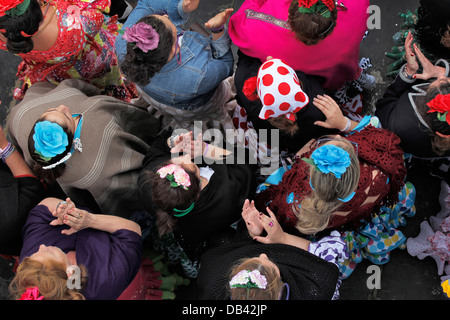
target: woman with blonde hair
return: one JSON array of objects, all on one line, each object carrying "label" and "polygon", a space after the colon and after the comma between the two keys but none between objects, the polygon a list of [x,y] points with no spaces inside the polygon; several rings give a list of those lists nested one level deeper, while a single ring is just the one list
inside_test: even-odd
[{"label": "woman with blonde hair", "polygon": [[348,258],[348,248],[337,231],[315,242],[284,232],[273,213],[267,208],[269,215],[264,215],[256,209],[254,202],[247,199],[242,209],[242,218],[236,230],[229,235],[230,241],[208,251],[202,256],[201,265],[197,281],[203,296],[209,299],[221,300],[225,299],[240,300],[325,300],[338,299],[340,283],[337,262]]},{"label": "woman with blonde hair", "polygon": [[[29,300],[36,300],[40,298],[48,300],[85,300],[85,297],[75,288],[69,289],[67,285],[68,280],[71,274],[68,274],[67,267],[63,262],[53,260],[43,261],[37,261],[27,256],[22,262],[16,271],[17,275],[10,284],[10,294],[12,299]],[[80,266],[81,274],[80,288],[83,288],[87,279],[86,267]]]},{"label": "woman with blonde hair", "polygon": [[278,184],[272,184],[263,188],[256,198],[258,209],[264,212],[266,205],[275,213],[281,225],[290,232],[311,235],[324,230],[351,228],[357,228],[379,211],[381,204],[388,205],[397,201],[399,192],[403,186],[406,173],[402,150],[399,146],[400,140],[394,133],[373,126],[371,117],[367,116],[359,123],[344,117],[338,106],[332,98],[327,96],[318,96],[313,103],[326,115],[327,121],[318,121],[314,124],[328,128],[339,128],[342,134],[313,139],[298,151],[291,168],[285,172]]},{"label": "woman with blonde hair", "polygon": [[87,210],[77,208],[70,198],[63,200],[55,198],[46,198],[30,211],[28,218],[23,230],[23,245],[20,255],[18,268],[9,288],[13,299],[34,299],[57,300],[63,299],[110,300],[116,300],[130,284],[136,275],[141,263],[143,250],[140,226],[131,220],[111,215],[94,214]]}]

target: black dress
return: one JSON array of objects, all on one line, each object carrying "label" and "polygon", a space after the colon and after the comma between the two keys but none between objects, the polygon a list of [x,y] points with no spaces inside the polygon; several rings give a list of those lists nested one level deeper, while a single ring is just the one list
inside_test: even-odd
[{"label": "black dress", "polygon": [[243,236],[234,236],[234,240],[239,239],[208,250],[202,256],[197,279],[197,288],[201,299],[218,300],[229,300],[230,296],[228,283],[231,269],[240,259],[257,257],[264,252],[270,260],[276,264],[280,271],[282,281],[289,285],[289,300],[332,300],[339,277],[339,270],[337,266],[309,252],[293,246],[281,244],[262,244],[250,239],[245,240]]},{"label": "black dress", "polygon": [[[256,165],[242,164],[235,159],[234,165],[226,163],[220,164],[207,164],[214,172],[207,185],[201,192],[199,197],[195,202],[195,207],[189,214],[178,218],[174,232],[177,241],[191,261],[198,261],[207,240],[216,235],[222,230],[227,228],[241,217],[242,207],[245,199],[254,197],[256,186],[256,180],[255,175]],[[138,182],[143,193],[144,206],[149,214],[154,214],[157,209],[151,198],[151,183],[142,184],[146,170],[154,171],[163,162],[170,160],[171,154],[163,134],[151,147],[143,162],[143,171]],[[205,163],[198,166],[206,166]]]},{"label": "black dress", "polygon": [[[317,138],[329,134],[335,134],[339,131],[324,128],[313,124],[316,121],[325,121],[326,117],[312,102],[313,98],[319,95],[324,95],[325,91],[321,86],[317,78],[313,76],[308,76],[300,71],[295,71],[302,83],[302,90],[309,96],[309,104],[296,113],[297,122],[299,130],[294,136],[281,132],[279,133],[280,150],[287,150],[292,153],[296,153],[302,147],[313,138]],[[244,86],[244,82],[251,77],[256,76],[262,63],[259,59],[249,57],[238,50],[238,57],[239,57],[235,74],[235,84],[237,92],[236,99],[239,105],[245,109],[249,120],[257,131],[261,129],[271,130],[276,128],[271,125],[268,120],[259,119],[259,114],[262,107],[261,101],[258,99],[254,101],[247,99],[242,90]],[[269,140],[271,135],[268,133]]]},{"label": "black dress", "polygon": [[30,211],[34,207],[45,198],[45,191],[44,187],[36,177],[28,176],[19,177],[15,178],[9,169],[6,164],[0,162],[0,254],[11,255],[19,255],[22,245],[22,229],[25,224],[27,218]]},{"label": "black dress", "polygon": [[415,107],[416,100],[422,95],[419,91],[426,91],[430,82],[416,81],[409,81],[404,79],[401,72],[392,83],[388,86],[382,98],[377,101],[375,115],[378,117],[383,128],[394,132],[401,140],[400,146],[405,153],[409,153],[420,158],[433,158],[446,157],[450,156],[450,150],[442,156],[437,155],[432,149],[432,134],[431,130],[427,128],[426,124],[421,121]]}]

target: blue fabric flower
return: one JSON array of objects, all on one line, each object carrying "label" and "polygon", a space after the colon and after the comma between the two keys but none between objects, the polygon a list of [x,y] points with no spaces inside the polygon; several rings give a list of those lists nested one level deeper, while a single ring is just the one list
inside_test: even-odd
[{"label": "blue fabric flower", "polygon": [[33,136],[35,150],[44,158],[52,158],[64,152],[68,144],[68,137],[61,126],[55,123],[48,121],[38,122],[35,126],[35,132]]},{"label": "blue fabric flower", "polygon": [[318,170],[325,174],[332,173],[337,177],[335,178],[340,178],[342,174],[346,172],[346,169],[350,166],[351,162],[350,157],[348,152],[341,148],[335,145],[329,144],[317,148],[312,154],[311,158]]}]

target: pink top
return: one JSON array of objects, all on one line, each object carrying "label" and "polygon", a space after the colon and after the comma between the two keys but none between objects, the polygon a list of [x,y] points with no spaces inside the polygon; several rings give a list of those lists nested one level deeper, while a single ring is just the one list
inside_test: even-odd
[{"label": "pink top", "polygon": [[287,22],[288,18],[288,10],[291,0],[246,0],[236,13],[232,15],[229,25],[229,34],[234,44],[246,55],[265,61],[268,55],[283,60],[294,69],[312,75],[324,77],[325,81],[323,84],[325,89],[339,89],[345,82],[355,80],[360,75],[359,60],[359,49],[360,43],[364,36],[367,26],[369,0],[344,0],[340,1],[347,9],[338,9],[337,23],[333,33],[316,45],[308,46],[296,39]]}]

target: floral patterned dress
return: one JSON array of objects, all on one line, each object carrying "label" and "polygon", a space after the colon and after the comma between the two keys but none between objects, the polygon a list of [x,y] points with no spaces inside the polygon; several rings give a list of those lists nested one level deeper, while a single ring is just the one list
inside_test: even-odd
[{"label": "floral patterned dress", "polygon": [[[45,51],[33,50],[24,54],[17,54],[24,60],[19,64],[17,76],[23,83],[22,87],[15,89],[14,96],[18,101],[22,99],[28,87],[37,82],[47,81],[56,84],[66,79],[73,78],[80,79],[92,84],[101,89],[102,93],[125,101],[129,101],[138,96],[135,85],[127,81],[119,69],[118,60],[114,50],[115,39],[122,25],[117,22],[117,16],[107,17],[102,13],[109,13],[110,0],[53,0],[50,5],[55,6],[59,29],[58,39],[51,48]],[[0,48],[6,50],[6,44],[0,41]]]}]

